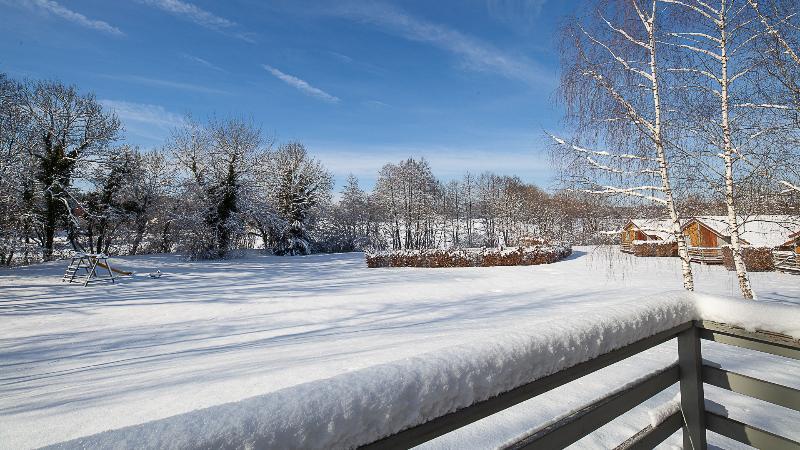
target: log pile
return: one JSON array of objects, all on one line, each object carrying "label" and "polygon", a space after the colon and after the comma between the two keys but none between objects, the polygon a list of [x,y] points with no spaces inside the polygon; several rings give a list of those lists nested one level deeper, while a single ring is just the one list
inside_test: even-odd
[{"label": "log pile", "polygon": [[631,252],[638,257],[674,257],[678,256],[677,242],[651,241],[634,241],[631,247]]},{"label": "log pile", "polygon": [[371,268],[388,267],[415,267],[426,268],[459,267],[521,266],[553,263],[567,257],[572,253],[570,244],[547,244],[516,247],[498,248],[447,249],[403,250],[366,253],[367,266]]},{"label": "log pile", "polygon": [[[766,271],[775,271],[772,249],[768,247],[742,247],[742,255],[747,271],[755,272]],[[735,271],[735,266],[733,260],[732,248],[729,246],[722,247],[723,263],[726,269],[730,271]]]}]

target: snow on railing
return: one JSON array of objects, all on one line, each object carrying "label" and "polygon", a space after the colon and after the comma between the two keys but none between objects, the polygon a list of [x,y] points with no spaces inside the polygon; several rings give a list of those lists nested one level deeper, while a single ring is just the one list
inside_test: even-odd
[{"label": "snow on railing", "polygon": [[[698,296],[685,292],[675,292],[633,303],[629,303],[532,329],[519,329],[498,333],[494,339],[464,344],[299,385],[232,403],[219,405],[155,421],[98,434],[59,444],[58,448],[185,448],[208,447],[290,448],[350,448],[370,444],[374,446],[406,447],[416,445],[471,423],[678,336],[680,369],[669,367],[648,376],[580,410],[575,421],[560,421],[561,426],[520,443],[572,442],[587,423],[602,425],[677,380],[680,372],[683,412],[691,434],[704,433],[702,398],[702,374],[699,340],[704,329],[697,320],[722,321],[751,330],[765,329],[790,335],[786,339],[800,339],[800,308]],[[650,439],[676,424],[674,414],[643,435]],[[694,401],[696,410],[687,414],[687,406]]]}]

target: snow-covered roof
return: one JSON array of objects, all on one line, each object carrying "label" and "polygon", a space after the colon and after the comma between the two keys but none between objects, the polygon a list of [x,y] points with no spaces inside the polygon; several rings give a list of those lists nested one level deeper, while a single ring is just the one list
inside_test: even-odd
[{"label": "snow-covered roof", "polygon": [[662,240],[668,240],[673,239],[672,233],[668,231],[671,226],[671,220],[651,219],[646,219],[636,218],[629,221],[639,230],[652,237],[656,237]]},{"label": "snow-covered roof", "polygon": [[[781,245],[790,240],[792,235],[800,231],[800,216],[778,215],[757,215],[737,218],[740,224],[740,237],[752,246],[761,247],[773,247]],[[730,230],[727,220],[727,216],[703,216],[694,218],[724,237],[730,237]]]}]

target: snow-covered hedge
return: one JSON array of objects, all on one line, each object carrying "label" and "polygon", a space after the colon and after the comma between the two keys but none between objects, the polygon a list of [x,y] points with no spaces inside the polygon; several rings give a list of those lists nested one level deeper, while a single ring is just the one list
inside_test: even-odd
[{"label": "snow-covered hedge", "polygon": [[474,267],[507,266],[549,264],[568,257],[572,252],[571,246],[567,244],[551,244],[547,245],[536,245],[521,247],[462,249],[445,249],[409,250],[386,251],[365,254],[368,267],[372,268],[385,267],[422,267],[426,268],[449,267]]},{"label": "snow-covered hedge", "polygon": [[109,431],[59,444],[53,448],[130,448],[153,449],[220,448],[351,448],[368,443],[504,392],[691,320],[702,319],[720,321],[750,329],[767,329],[800,338],[800,308],[760,302],[715,298],[680,291],[600,309],[533,328],[524,327],[502,330],[492,337],[346,373],[326,379],[297,385],[237,402],[219,405],[120,429]]}]

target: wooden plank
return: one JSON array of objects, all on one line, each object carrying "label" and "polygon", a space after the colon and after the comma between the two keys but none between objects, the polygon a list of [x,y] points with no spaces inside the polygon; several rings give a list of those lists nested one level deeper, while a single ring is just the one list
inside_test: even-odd
[{"label": "wooden plank", "polygon": [[706,412],[706,420],[709,430],[753,447],[762,449],[781,450],[796,450],[800,449],[800,442],[796,441],[721,415],[711,412]]},{"label": "wooden plank", "polygon": [[660,423],[655,427],[649,425],[627,440],[613,450],[650,450],[654,448],[682,427],[683,421],[681,412],[677,411]]},{"label": "wooden plank", "polygon": [[411,448],[508,408],[603,368],[674,338],[678,333],[694,327],[690,321],[613,351],[554,373],[477,403],[391,435],[364,446],[363,448]]},{"label": "wooden plank", "polygon": [[710,321],[700,321],[696,323],[700,328],[700,338],[731,345],[746,348],[776,355],[800,360],[800,341],[782,334],[764,331],[751,332],[737,327]]},{"label": "wooden plank", "polygon": [[707,449],[705,417],[704,410],[705,405],[702,375],[702,364],[701,345],[699,337],[699,330],[696,326],[678,334],[678,361],[680,368],[680,382],[681,408],[683,412],[685,425],[683,437],[683,449]]},{"label": "wooden plank", "polygon": [[718,368],[713,366],[703,365],[703,382],[741,394],[745,395],[798,411],[800,411],[800,390],[794,389],[789,387]]},{"label": "wooden plank", "polygon": [[558,421],[505,448],[509,450],[528,450],[565,448],[656,394],[677,382],[679,378],[679,367],[675,364],[648,376],[635,384],[598,400],[572,413]]}]

